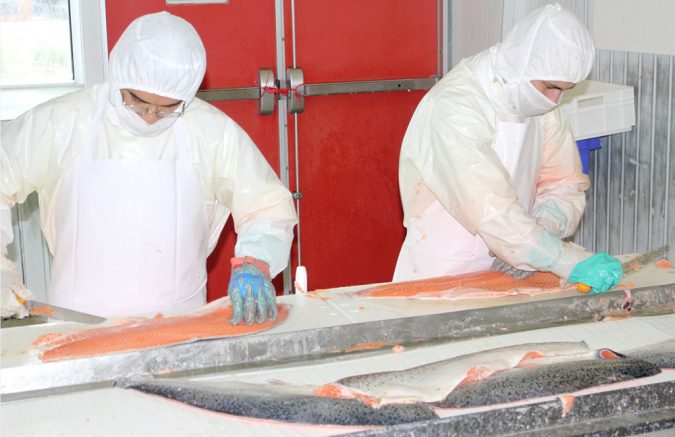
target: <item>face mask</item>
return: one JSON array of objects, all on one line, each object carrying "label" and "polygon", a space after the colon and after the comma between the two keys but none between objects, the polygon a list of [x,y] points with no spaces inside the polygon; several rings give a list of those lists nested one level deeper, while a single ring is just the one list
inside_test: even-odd
[{"label": "face mask", "polygon": [[121,93],[118,91],[114,91],[111,96],[111,100],[120,125],[134,135],[144,137],[153,137],[158,135],[170,128],[174,124],[177,119],[173,117],[169,118],[161,118],[152,124],[148,124],[141,116],[126,108],[122,103]]},{"label": "face mask", "polygon": [[562,93],[557,102],[554,102],[549,99],[537,89],[534,86],[529,80],[521,80],[517,87],[517,98],[516,109],[519,114],[527,117],[541,115],[550,111],[557,107],[562,98]]}]

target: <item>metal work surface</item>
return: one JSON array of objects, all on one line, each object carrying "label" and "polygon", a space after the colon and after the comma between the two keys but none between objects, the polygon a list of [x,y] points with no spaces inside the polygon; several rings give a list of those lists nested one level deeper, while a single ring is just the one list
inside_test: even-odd
[{"label": "metal work surface", "polygon": [[[65,332],[89,327],[81,324],[51,324],[2,330],[2,367],[0,371],[0,393],[4,401],[110,385],[115,379],[153,375],[191,375],[247,366],[260,366],[283,362],[298,362],[329,356],[338,356],[362,350],[472,338],[536,329],[570,323],[594,322],[609,318],[672,313],[675,308],[675,284],[649,286],[632,290],[629,299],[623,290],[589,296],[570,291],[526,298],[519,296],[480,301],[440,301],[436,300],[365,298],[354,296],[353,292],[364,287],[354,287],[308,295],[284,296],[279,301],[292,305],[290,316],[283,325],[257,335],[200,341],[167,347],[42,363],[32,342],[41,335],[52,332]],[[673,270],[660,271],[662,277],[670,281]],[[651,275],[649,269],[638,274]]]},{"label": "metal work surface", "polygon": [[[300,425],[242,418],[209,412],[157,397],[126,389],[108,387],[8,402],[2,404],[0,434],[17,436],[50,435],[87,436],[110,436],[219,435],[312,436],[341,434],[366,430],[345,427]],[[350,375],[388,370],[398,370],[469,353],[508,345],[547,341],[586,341],[591,348],[607,347],[619,351],[626,350],[672,338],[675,332],[675,314],[661,316],[628,318],[614,321],[589,322],[465,340],[449,341],[430,345],[408,347],[400,353],[394,353],[390,348],[347,355],[328,357],[301,363],[291,363],[226,370],[183,379],[208,382],[235,381],[258,383],[281,381],[291,384],[321,385]],[[437,426],[459,420],[448,417],[437,421]],[[663,377],[650,382],[657,383],[668,382],[667,375],[656,375]],[[578,421],[589,424],[598,424],[600,419],[591,422],[584,416]],[[644,414],[662,414],[657,411],[644,410]],[[650,416],[650,422],[661,421],[656,417]],[[538,402],[544,406],[550,400]]]}]

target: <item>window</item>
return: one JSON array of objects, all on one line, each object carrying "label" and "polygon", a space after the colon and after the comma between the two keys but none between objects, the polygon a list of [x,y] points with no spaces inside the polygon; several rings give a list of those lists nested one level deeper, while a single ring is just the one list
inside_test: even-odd
[{"label": "window", "polygon": [[2,93],[0,100],[0,120],[12,119],[30,108],[51,98],[77,89],[83,86],[103,81],[107,63],[107,47],[104,28],[104,0],[0,0],[0,78]]},{"label": "window", "polygon": [[0,18],[3,28],[0,34],[0,83],[4,86],[15,86],[54,83],[70,83],[74,80],[70,34],[70,21],[68,0],[0,0]]}]

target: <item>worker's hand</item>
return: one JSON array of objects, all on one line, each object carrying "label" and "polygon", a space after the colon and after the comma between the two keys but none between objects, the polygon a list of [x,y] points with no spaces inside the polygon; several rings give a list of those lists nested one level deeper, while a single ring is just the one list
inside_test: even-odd
[{"label": "worker's hand", "polygon": [[618,259],[610,256],[604,252],[598,252],[592,256],[576,264],[571,274],[567,280],[572,283],[581,283],[591,287],[590,294],[599,293],[607,291],[617,285],[621,280],[623,273],[622,266]]},{"label": "worker's hand", "polygon": [[[489,270],[506,273],[516,279],[521,280],[525,279],[535,273],[534,271],[527,271],[518,269],[510,265],[504,261],[500,258],[495,256],[495,258]],[[494,256],[491,251],[490,255]]]},{"label": "worker's hand", "polygon": [[17,271],[13,263],[5,257],[1,255],[2,263],[0,274],[1,294],[0,317],[5,318],[14,317],[19,318],[23,318],[29,315],[28,311],[19,299],[28,300],[33,298],[32,293],[24,286],[21,276]]},{"label": "worker's hand", "polygon": [[228,291],[233,309],[233,313],[230,323],[239,324],[243,319],[248,325],[256,321],[261,324],[267,320],[276,320],[278,312],[276,304],[276,295],[274,287],[271,282],[269,267],[265,262],[252,257],[232,258],[232,271]]}]

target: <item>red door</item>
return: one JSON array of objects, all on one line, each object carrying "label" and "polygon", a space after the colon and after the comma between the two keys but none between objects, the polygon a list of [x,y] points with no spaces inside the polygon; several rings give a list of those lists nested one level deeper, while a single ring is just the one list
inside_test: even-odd
[{"label": "red door", "polygon": [[[404,235],[397,177],[398,157],[403,133],[419,100],[439,74],[439,0],[343,0],[338,2],[325,0],[260,0],[232,1],[224,5],[167,6],[163,0],[118,0],[107,4],[108,45],[112,47],[130,21],[143,14],[166,10],[191,22],[203,39],[207,54],[207,73],[199,94],[229,115],[247,131],[273,167],[299,198],[300,225],[292,252],[293,268],[299,261],[308,268],[310,289],[390,281]],[[280,88],[287,88],[285,67],[296,67],[304,73],[304,85],[296,91],[305,95],[303,112],[287,115],[284,105],[274,105],[271,115],[260,115],[257,90],[260,84],[259,69],[270,68],[281,81]],[[221,236],[220,243],[209,259],[209,300],[225,295],[229,276],[229,262],[236,238],[230,221]],[[279,277],[275,282],[279,291],[284,287]],[[284,60],[278,57],[277,52],[286,54]],[[284,289],[291,289],[288,277]]]},{"label": "red door", "polygon": [[[298,68],[303,70],[305,84],[316,84],[314,93],[311,85],[307,86],[304,111],[297,116],[298,134],[298,166],[290,169],[299,173],[300,208],[300,261],[307,267],[310,289],[390,281],[405,233],[398,186],[398,160],[402,137],[415,108],[425,91],[367,92],[372,89],[405,87],[405,79],[435,78],[438,68],[438,2],[434,0],[419,1],[403,0],[343,0],[338,2],[327,0],[296,0],[294,4],[295,18],[295,57],[290,44],[287,48],[287,60],[295,59]],[[315,96],[331,88],[326,84],[333,84],[336,94]],[[287,30],[286,41],[293,41],[292,31]],[[295,178],[291,177],[292,186],[296,191]],[[350,93],[351,88],[365,92]]]}]

